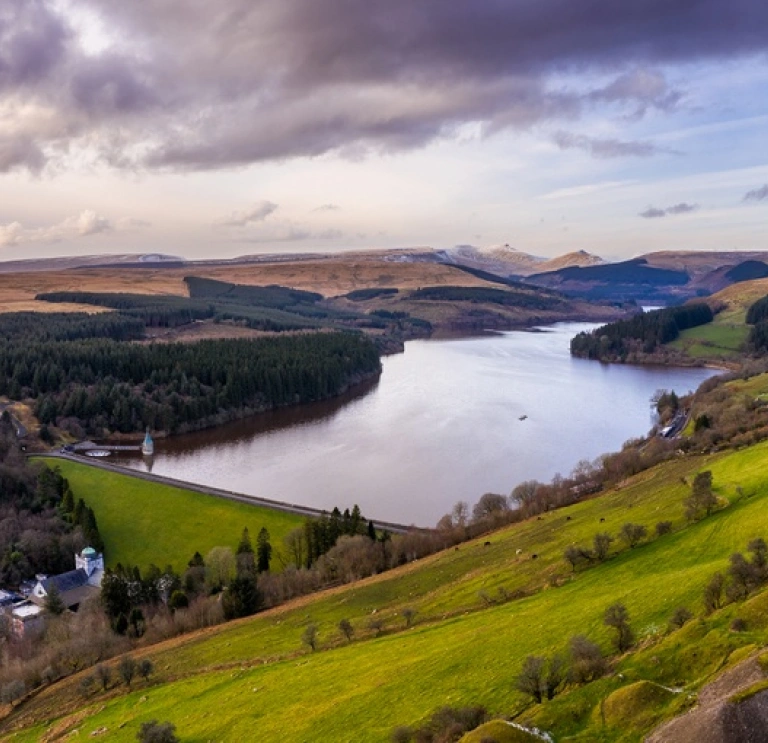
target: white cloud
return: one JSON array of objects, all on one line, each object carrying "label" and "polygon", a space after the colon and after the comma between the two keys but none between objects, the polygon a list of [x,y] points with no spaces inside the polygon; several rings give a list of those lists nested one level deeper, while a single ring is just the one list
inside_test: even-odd
[{"label": "white cloud", "polygon": [[103,233],[126,229],[146,223],[128,218],[118,219],[117,226],[109,219],[90,209],[85,209],[78,214],[70,216],[59,222],[48,226],[38,227],[26,227],[18,221],[11,222],[5,225],[0,224],[0,247],[6,247],[34,243],[40,244],[53,243],[77,239]]},{"label": "white cloud", "polygon": [[17,221],[4,225],[0,225],[0,246],[13,246],[18,244],[22,235],[23,229],[21,223]]},{"label": "white cloud", "polygon": [[252,223],[261,222],[277,210],[278,205],[267,200],[263,200],[258,202],[248,209],[239,211],[232,212],[230,216],[219,221],[215,224],[222,226],[231,227],[244,227]]},{"label": "white cloud", "polygon": [[86,236],[109,231],[113,229],[111,222],[107,219],[99,215],[94,210],[83,210],[76,219],[76,226],[78,234],[82,236]]}]

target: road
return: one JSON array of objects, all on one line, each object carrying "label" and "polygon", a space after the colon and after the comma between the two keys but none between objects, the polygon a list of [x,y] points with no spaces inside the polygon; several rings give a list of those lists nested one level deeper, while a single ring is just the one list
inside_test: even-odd
[{"label": "road", "polygon": [[[316,518],[329,513],[315,508],[268,499],[196,484],[146,472],[142,472],[103,461],[75,455],[58,452],[35,456],[42,456],[70,461],[157,483],[201,493],[212,496],[256,506],[260,506],[298,515]],[[376,528],[380,530],[384,529],[393,533],[403,534],[414,530],[425,531],[429,530],[413,526],[373,520]]]}]

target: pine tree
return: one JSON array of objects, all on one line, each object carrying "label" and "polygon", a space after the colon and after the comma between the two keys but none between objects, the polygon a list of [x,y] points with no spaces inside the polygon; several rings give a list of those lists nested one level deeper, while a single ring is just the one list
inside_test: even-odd
[{"label": "pine tree", "polygon": [[269,572],[272,552],[272,547],[270,541],[270,535],[266,528],[262,527],[257,538],[257,571],[260,573]]},{"label": "pine tree", "polygon": [[44,603],[45,608],[49,613],[55,616],[61,615],[66,609],[66,607],[64,603],[59,590],[54,581],[50,579]]},{"label": "pine tree", "polygon": [[256,568],[254,552],[251,542],[248,528],[246,526],[243,530],[240,542],[237,547],[236,554],[237,572],[238,576],[253,578],[256,573]]}]

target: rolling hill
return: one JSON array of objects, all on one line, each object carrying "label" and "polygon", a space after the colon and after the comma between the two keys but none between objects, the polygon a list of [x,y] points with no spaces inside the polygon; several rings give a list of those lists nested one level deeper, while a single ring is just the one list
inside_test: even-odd
[{"label": "rolling hill", "polygon": [[[44,688],[12,712],[1,724],[8,741],[57,740],[73,733],[86,737],[98,730],[114,741],[132,741],[141,722],[151,719],[173,720],[183,741],[245,740],[256,730],[261,738],[289,741],[387,741],[397,725],[420,725],[437,707],[482,704],[491,711],[549,731],[557,741],[639,741],[661,720],[691,706],[690,694],[768,639],[764,593],[708,616],[701,611],[702,589],[713,573],[727,569],[729,555],[756,536],[768,534],[768,443],[709,457],[674,460],[638,475],[600,497],[527,521],[368,580],[302,599],[265,613],[136,651],[137,657],[151,659],[157,671],[148,684],[137,683],[133,691],[117,686],[82,698],[77,675]],[[595,682],[571,688],[543,705],[532,704],[514,689],[514,680],[526,655],[562,651],[573,634],[584,633],[608,650],[611,634],[601,621],[606,607],[618,601],[626,605],[639,641],[635,651],[614,659],[612,673]],[[609,560],[574,573],[561,557],[566,546],[590,541],[598,530],[615,535],[627,520],[652,528],[661,520],[672,521],[673,533],[647,539],[633,550],[615,543]],[[695,472],[710,469],[722,508],[693,525],[684,521],[682,501]],[[688,606],[696,617],[680,631],[666,631],[667,621],[678,606]],[[311,621],[320,628],[317,652],[301,647],[302,632]],[[355,636],[348,642],[337,629],[342,618],[351,621]],[[742,616],[747,630],[735,633],[728,629],[734,618]],[[686,692],[649,693],[659,686]],[[383,632],[371,628],[371,617],[381,620]],[[404,617],[406,608],[416,618],[410,627]]]}]

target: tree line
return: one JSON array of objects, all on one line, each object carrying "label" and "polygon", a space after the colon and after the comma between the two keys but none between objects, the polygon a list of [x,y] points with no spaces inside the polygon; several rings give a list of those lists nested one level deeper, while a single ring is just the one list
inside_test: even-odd
[{"label": "tree line", "polygon": [[544,292],[532,287],[527,292],[513,289],[499,289],[483,287],[435,286],[417,289],[411,293],[410,298],[416,300],[481,302],[505,306],[530,308],[543,310],[555,308],[563,304],[565,300],[561,297],[550,292]]},{"label": "tree line", "polygon": [[625,361],[631,352],[654,353],[660,346],[675,340],[683,330],[711,322],[715,316],[707,303],[695,303],[682,306],[640,313],[630,318],[607,324],[592,331],[579,333],[571,341],[570,348],[571,354],[578,357],[606,361]]},{"label": "tree line", "polygon": [[377,373],[381,366],[374,342],[359,334],[338,332],[254,339],[209,340],[192,343],[140,345],[99,338],[68,341],[50,340],[0,340],[0,393],[15,399],[33,398],[36,416],[42,424],[61,424],[63,419],[72,419],[92,435],[108,431],[133,432],[149,428],[171,432],[191,428],[260,410],[323,399],[339,394],[353,383]]},{"label": "tree line", "polygon": [[88,545],[100,550],[103,546],[93,512],[80,500],[76,502],[68,482],[58,471],[39,465],[30,465],[19,448],[13,424],[5,411],[0,418],[0,585],[15,587],[39,573],[58,574],[74,569],[74,555]]},{"label": "tree line", "polygon": [[768,295],[758,300],[748,308],[746,316],[746,323],[752,326],[749,334],[747,343],[749,347],[754,353],[761,354],[768,352]]}]

